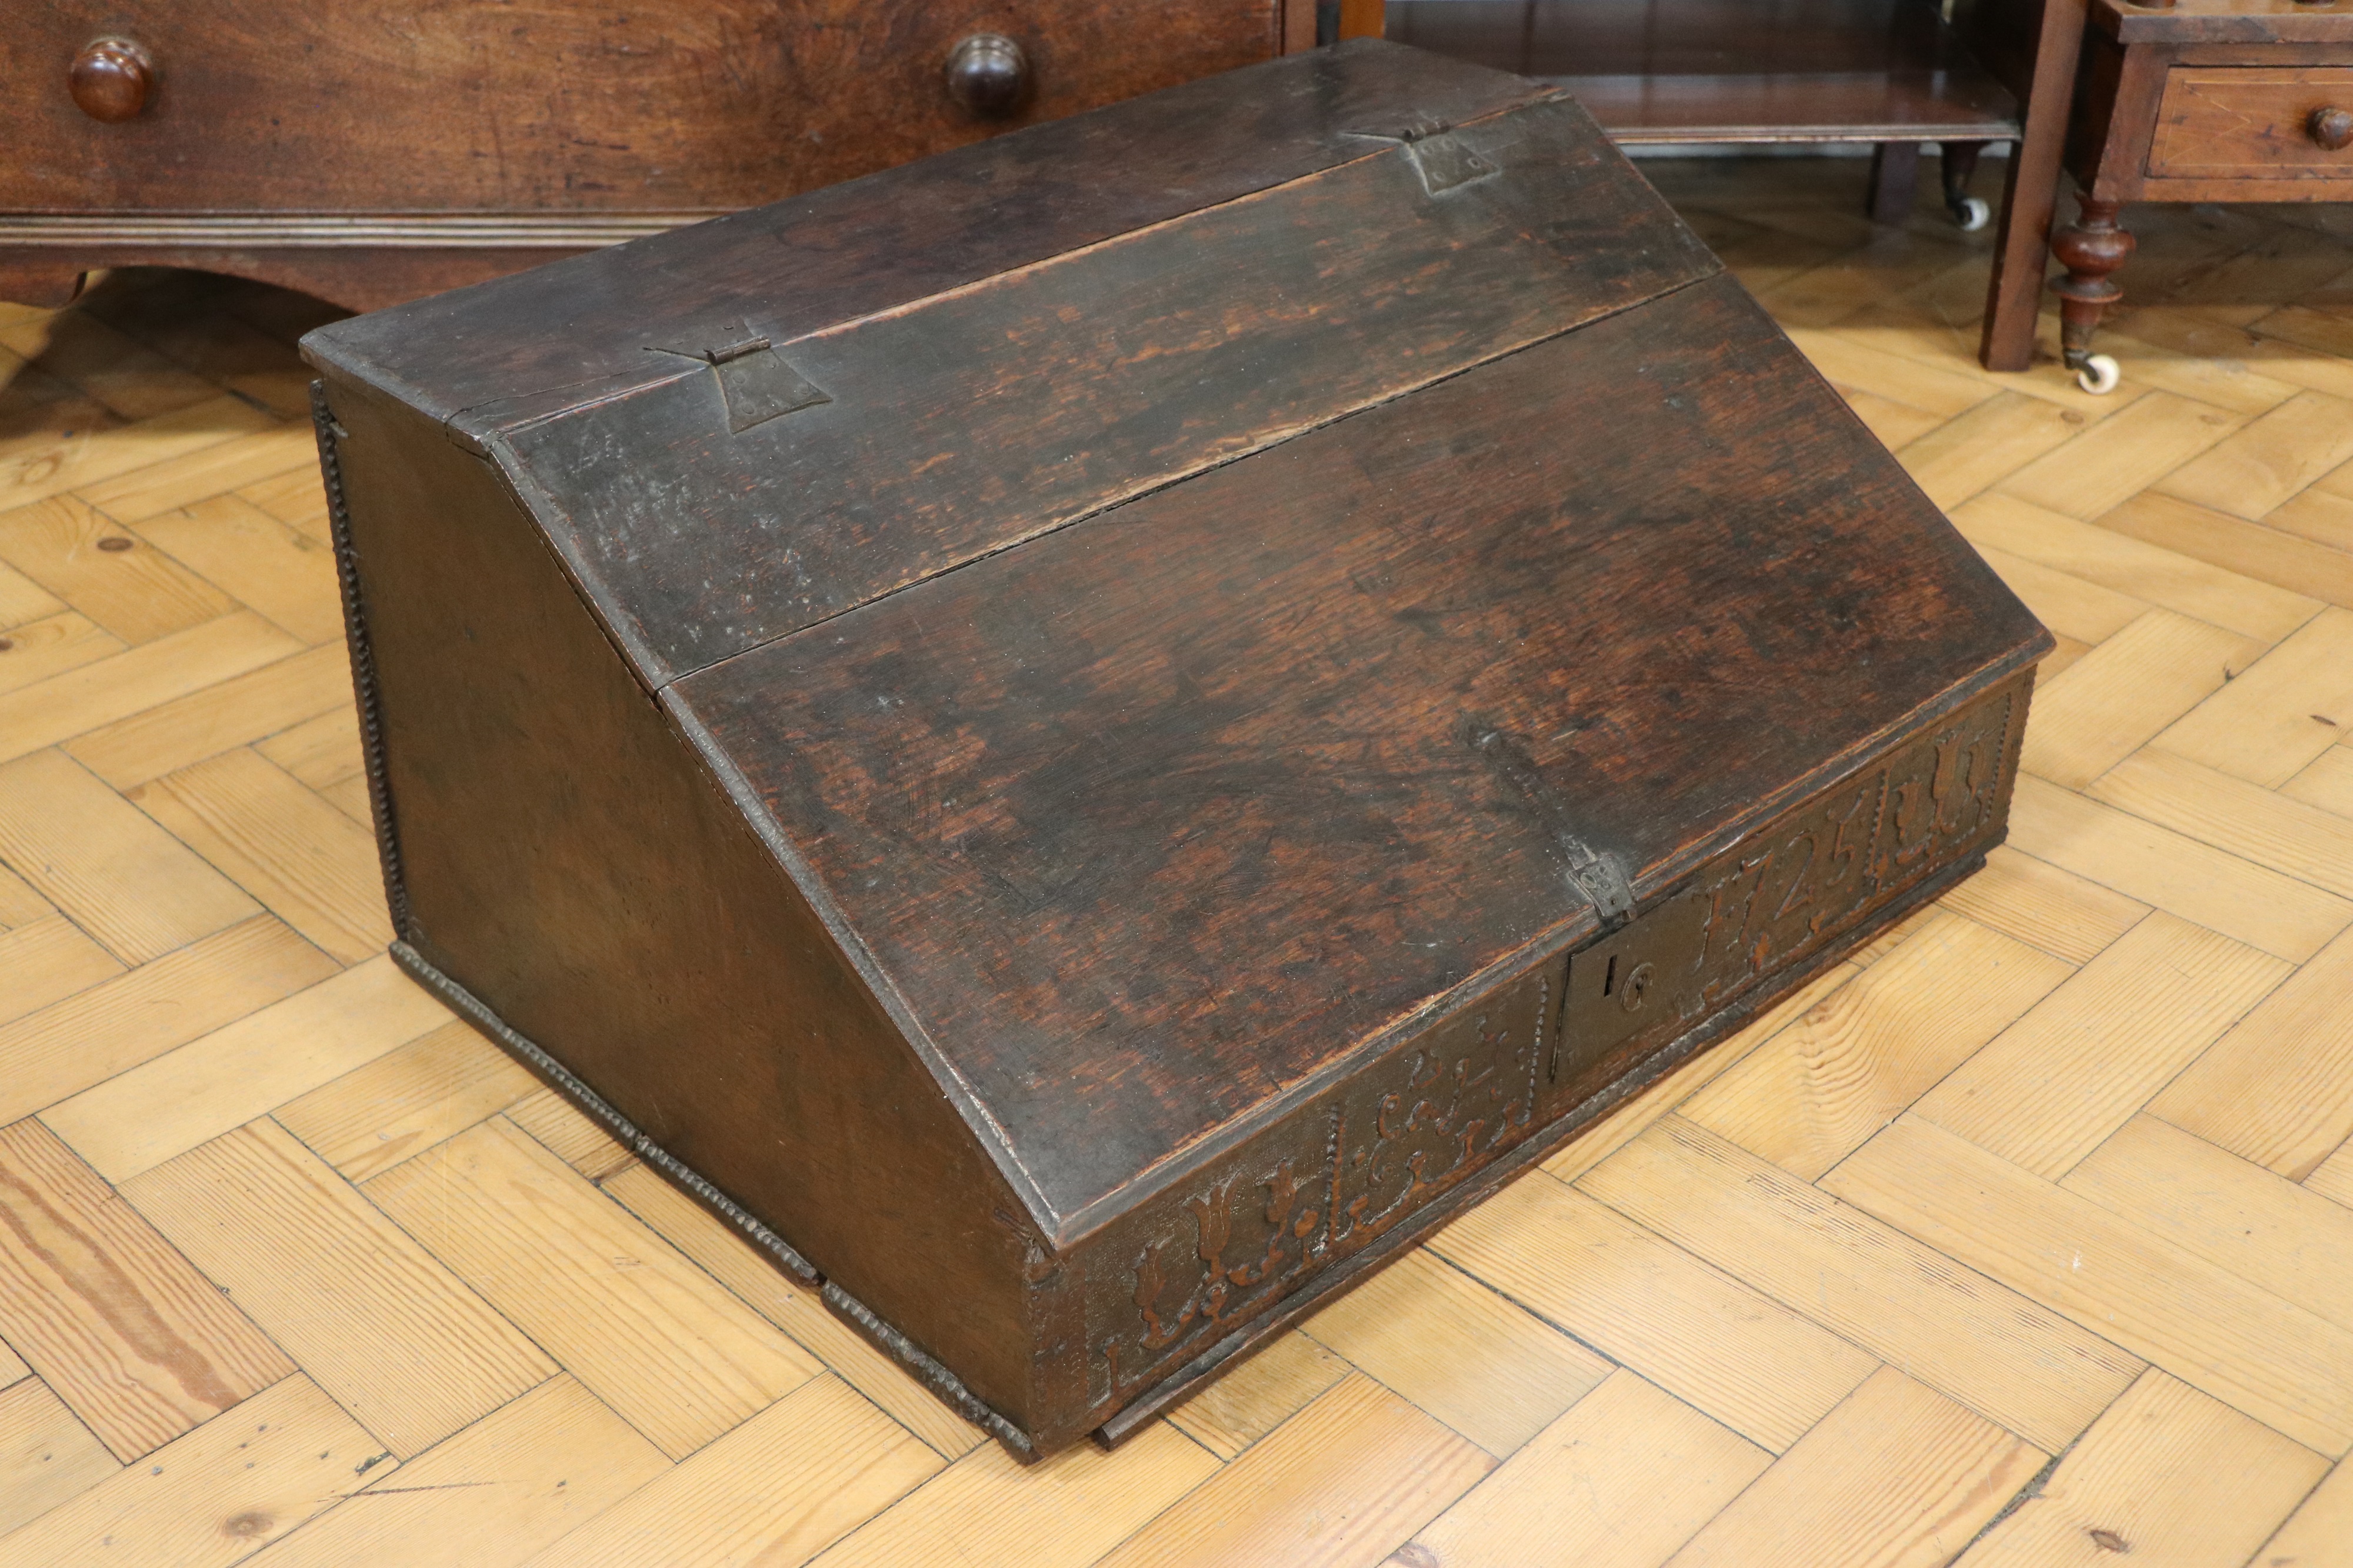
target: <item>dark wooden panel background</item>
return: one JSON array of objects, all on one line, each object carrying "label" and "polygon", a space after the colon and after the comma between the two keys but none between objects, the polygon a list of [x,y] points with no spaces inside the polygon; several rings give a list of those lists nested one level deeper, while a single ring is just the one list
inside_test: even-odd
[{"label": "dark wooden panel background", "polygon": [[[1279,48],[1280,0],[1195,0],[1145,7],[1100,0],[655,0],[629,5],[565,0],[419,5],[413,0],[342,0],[328,5],[274,0],[39,0],[10,5],[0,27],[0,86],[9,105],[6,156],[0,158],[0,209],[324,212],[723,211],[856,175],[987,135],[1008,122],[976,120],[949,100],[940,73],[952,45],[975,31],[1005,32],[1030,51],[1038,87],[1015,122],[1055,117],[1264,58]],[[128,123],[99,124],[77,109],[65,89],[69,62],[99,34],[130,36],[155,56],[159,82],[147,110]]]}]

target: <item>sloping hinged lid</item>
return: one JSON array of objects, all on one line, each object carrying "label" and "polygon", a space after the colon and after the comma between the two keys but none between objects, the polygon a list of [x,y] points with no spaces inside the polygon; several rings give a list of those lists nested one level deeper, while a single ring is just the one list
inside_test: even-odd
[{"label": "sloping hinged lid", "polygon": [[617,641],[736,792],[1052,1235],[1065,1238],[1270,1116],[1342,1061],[1471,986],[1557,950],[1598,921],[1580,852],[1646,896],[1951,689],[1957,662],[1990,682],[2031,656],[2037,627],[1699,243],[1568,100],[1517,79],[1370,42],[1291,58],[1014,134],[885,174],[328,329],[311,352],[436,418],[501,465]]},{"label": "sloping hinged lid", "polygon": [[1532,84],[1384,45],[1257,67],[1254,95],[1212,80],[1013,135],[869,179],[356,321],[322,335],[320,352],[442,418],[540,492],[542,521],[653,685],[809,626],[947,568],[1714,272],[1717,265],[1566,100]]}]

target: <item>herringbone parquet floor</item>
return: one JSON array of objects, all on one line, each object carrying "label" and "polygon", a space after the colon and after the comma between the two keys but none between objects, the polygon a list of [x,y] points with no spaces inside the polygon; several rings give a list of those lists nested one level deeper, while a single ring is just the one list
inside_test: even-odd
[{"label": "herringbone parquet floor", "polygon": [[1692,1568],[2353,1564],[2353,211],[2149,209],[2114,332],[2123,390],[2084,397],[2053,367],[1991,378],[1968,359],[1984,249],[1929,214],[1894,232],[1859,217],[1859,163],[1693,162],[1646,165],[2062,641],[2037,702],[2010,847],[1976,879],[1633,1105],[1115,1455],[1082,1451],[1024,1472],[390,968],[295,337],[320,311],[290,295],[193,276],[118,276],[64,314],[0,310],[0,1565],[458,1565],[1370,1564]]}]

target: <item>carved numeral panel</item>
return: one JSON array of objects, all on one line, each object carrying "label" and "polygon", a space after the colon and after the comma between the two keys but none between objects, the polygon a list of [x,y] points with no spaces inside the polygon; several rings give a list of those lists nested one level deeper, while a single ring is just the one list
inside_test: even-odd
[{"label": "carved numeral panel", "polygon": [[1644,911],[1624,928],[1571,954],[1562,1018],[1546,1070],[1544,1117],[1567,1110],[1601,1088],[1633,1050],[1671,1040],[1765,981],[1855,928],[1874,910],[1927,876],[1981,849],[2000,826],[2001,785],[2020,694],[2006,689],[1990,695],[1883,760],[1802,803],[1705,868],[1687,889]]}]

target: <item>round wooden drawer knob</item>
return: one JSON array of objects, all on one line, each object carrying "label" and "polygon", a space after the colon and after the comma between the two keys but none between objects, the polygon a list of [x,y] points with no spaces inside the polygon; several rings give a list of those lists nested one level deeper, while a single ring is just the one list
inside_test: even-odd
[{"label": "round wooden drawer knob", "polygon": [[2353,144],[2353,111],[2341,107],[2325,106],[2313,110],[2307,121],[2307,131],[2313,141],[2327,151],[2341,151]]},{"label": "round wooden drawer knob", "polygon": [[949,95],[967,111],[984,118],[1002,118],[1015,112],[1028,97],[1032,84],[1029,60],[1018,43],[1000,34],[984,33],[964,37],[950,52],[944,73]]},{"label": "round wooden drawer knob", "polygon": [[153,60],[141,46],[123,37],[101,37],[90,44],[73,61],[69,71],[69,89],[76,105],[93,119],[109,123],[131,121],[141,113],[151,93],[154,79]]}]

